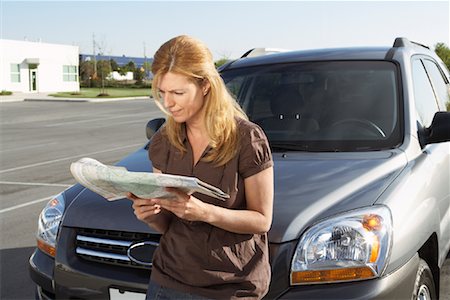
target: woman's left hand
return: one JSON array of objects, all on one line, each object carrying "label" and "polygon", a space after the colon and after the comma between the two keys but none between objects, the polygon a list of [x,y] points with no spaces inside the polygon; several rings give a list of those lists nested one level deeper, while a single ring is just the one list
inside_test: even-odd
[{"label": "woman's left hand", "polygon": [[176,198],[168,199],[155,199],[155,203],[159,205],[163,208],[171,212],[180,218],[190,221],[204,221],[207,214],[207,204],[196,198],[183,192],[178,189],[174,188],[166,188],[167,191],[176,195]]}]

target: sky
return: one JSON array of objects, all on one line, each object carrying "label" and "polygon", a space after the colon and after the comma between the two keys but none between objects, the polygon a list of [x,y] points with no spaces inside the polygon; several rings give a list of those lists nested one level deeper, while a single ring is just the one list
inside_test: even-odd
[{"label": "sky", "polygon": [[2,39],[37,41],[49,43],[75,45],[80,47],[80,54],[92,54],[94,41],[96,53],[101,52],[105,55],[152,57],[161,44],[173,37],[183,34],[194,36],[207,44],[216,60],[223,58],[237,58],[250,49],[256,47],[267,47],[297,50],[302,49],[345,47],[350,46],[392,46],[395,37],[405,37],[429,46],[433,49],[436,43],[450,44],[450,0],[430,1],[110,1],[20,1],[0,0],[1,18],[0,34]]}]

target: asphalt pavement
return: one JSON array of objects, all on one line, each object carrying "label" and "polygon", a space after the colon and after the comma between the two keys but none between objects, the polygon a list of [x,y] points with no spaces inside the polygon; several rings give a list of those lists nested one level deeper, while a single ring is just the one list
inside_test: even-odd
[{"label": "asphalt pavement", "polygon": [[56,101],[44,97],[34,101],[26,101],[22,99],[0,103],[0,231],[0,299],[33,299],[35,286],[28,275],[28,260],[36,244],[37,221],[40,212],[51,197],[75,183],[69,169],[70,163],[84,157],[91,157],[108,164],[113,164],[128,154],[145,145],[147,141],[145,130],[147,121],[163,115],[151,100],[142,100],[106,102],[78,102]]}]

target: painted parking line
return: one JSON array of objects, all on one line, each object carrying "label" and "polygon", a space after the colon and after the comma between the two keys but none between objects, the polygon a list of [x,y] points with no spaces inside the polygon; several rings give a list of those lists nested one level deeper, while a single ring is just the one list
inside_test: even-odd
[{"label": "painted parking line", "polygon": [[0,174],[6,173],[29,168],[45,165],[63,161],[84,157],[97,154],[111,152],[124,149],[130,148],[134,148],[138,146],[142,146],[144,144],[142,143],[137,143],[139,144],[134,144],[116,148],[105,150],[87,153],[75,155],[76,156],[65,157],[57,159],[26,165],[8,169],[2,170],[0,170]]},{"label": "painted parking line", "polygon": [[52,200],[51,199],[55,196],[49,196],[51,197],[47,197],[39,199],[21,204],[13,206],[8,208],[2,209],[0,210],[0,214],[11,211],[17,209],[25,207],[39,203],[46,201]]},{"label": "painted parking line", "polygon": [[[136,116],[146,116],[149,114],[147,112],[143,113],[139,113],[122,115],[116,116],[118,115],[105,117],[100,117],[85,119],[82,120],[68,121],[57,123],[52,123],[44,126],[47,127],[57,127],[65,125],[69,125],[85,123],[94,122],[100,122],[104,121],[109,120],[124,118],[136,118]],[[144,122],[146,121],[142,121],[140,122]]]},{"label": "painted parking line", "polygon": [[59,142],[53,142],[49,143],[36,145],[32,145],[15,148],[9,149],[1,149],[0,152],[2,153],[6,152],[10,152],[13,151],[13,152],[32,149],[34,148],[47,147],[48,147],[51,145],[57,144]]},{"label": "painted parking line", "polygon": [[41,186],[60,187],[69,187],[73,185],[74,184],[63,184],[47,183],[43,183],[25,182],[20,182],[4,181],[0,181],[0,184],[9,185],[22,185],[37,186]]},{"label": "painted parking line", "polygon": [[99,125],[95,127],[96,129],[109,127],[114,126],[124,125],[129,124],[131,124],[144,123],[140,120],[132,120],[130,121],[118,122],[114,122],[114,124],[109,124]]}]

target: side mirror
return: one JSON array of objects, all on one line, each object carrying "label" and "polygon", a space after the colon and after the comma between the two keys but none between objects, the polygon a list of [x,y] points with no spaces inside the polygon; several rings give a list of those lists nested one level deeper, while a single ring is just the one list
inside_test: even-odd
[{"label": "side mirror", "polygon": [[152,138],[152,137],[165,122],[165,119],[163,118],[156,118],[158,119],[153,119],[148,122],[146,126],[146,135],[149,140]]},{"label": "side mirror", "polygon": [[437,112],[434,116],[431,126],[425,130],[425,144],[429,144],[450,141],[450,112]]}]

